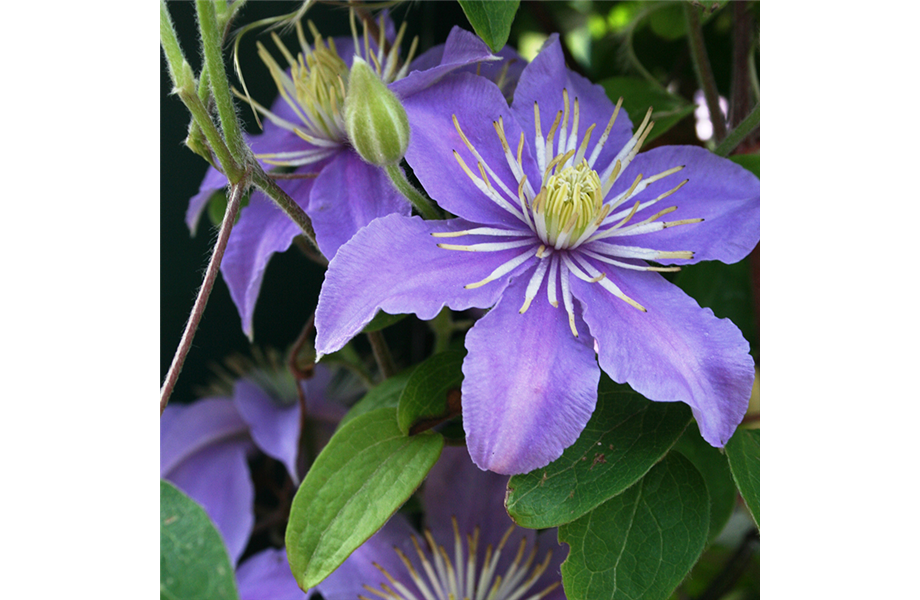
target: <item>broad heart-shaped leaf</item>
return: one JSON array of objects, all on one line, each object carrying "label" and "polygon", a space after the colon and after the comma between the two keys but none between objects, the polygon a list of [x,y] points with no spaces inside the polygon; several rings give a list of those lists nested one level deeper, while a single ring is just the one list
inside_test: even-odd
[{"label": "broad heart-shaped leaf", "polygon": [[233,570],[223,540],[203,508],[167,481],[160,480],[160,562],[161,600],[234,600],[238,598]]},{"label": "broad heart-shaped leaf", "polygon": [[683,403],[651,402],[624,385],[617,385],[604,375],[600,383],[596,410],[578,440],[563,452],[561,457],[546,467],[521,475],[514,476],[509,480],[505,506],[513,520],[521,526],[531,528],[548,528],[575,520],[631,486],[651,469],[668,451],[681,435],[691,419],[690,409]]},{"label": "broad heart-shaped leaf", "polygon": [[495,53],[502,49],[507,41],[510,33],[510,29],[519,5],[519,0],[458,0],[468,20],[477,34],[489,47]]},{"label": "broad heart-shaped leaf", "polygon": [[688,427],[674,449],[690,460],[704,478],[710,499],[710,528],[708,541],[712,542],[726,525],[735,507],[736,490],[727,459],[722,452],[712,446],[701,437],[698,428]]},{"label": "broad heart-shaped leaf", "polygon": [[760,484],[759,472],[760,460],[760,430],[738,429],[729,441],[725,448],[732,474],[738,489],[750,511],[757,527],[759,528],[759,506]]},{"label": "broad heart-shaped leaf", "polygon": [[623,100],[623,107],[636,125],[641,122],[649,108],[653,109],[652,118],[656,122],[645,142],[647,143],[666,132],[694,110],[694,106],[682,98],[656,87],[646,80],[632,77],[613,77],[600,82],[608,96],[615,104],[621,96]]},{"label": "broad heart-shaped leaf", "polygon": [[291,570],[301,587],[306,590],[318,584],[330,574],[356,549],[376,532],[419,486],[439,457],[443,446],[443,436],[433,432],[407,437],[398,429],[395,408],[380,408],[355,418],[338,430],[317,458],[297,492],[292,504],[285,540]]},{"label": "broad heart-shaped leaf", "polygon": [[461,368],[465,353],[461,351],[447,351],[433,355],[416,367],[404,388],[399,400],[397,415],[400,430],[407,435],[413,426],[427,419],[449,417],[448,394],[452,389],[459,388],[463,378]]},{"label": "broad heart-shaped leaf", "polygon": [[415,367],[411,367],[387,379],[370,390],[356,403],[352,406],[339,423],[338,429],[342,428],[345,424],[356,417],[378,408],[387,407],[396,408],[402,393]]},{"label": "broad heart-shaped leaf", "polygon": [[610,500],[576,521],[562,526],[558,530],[559,541],[570,545],[569,555],[561,567],[564,590],[567,597],[583,600],[665,600],[680,583],[701,555],[709,529],[709,499],[703,479],[690,462],[678,453],[670,453],[633,487]]}]

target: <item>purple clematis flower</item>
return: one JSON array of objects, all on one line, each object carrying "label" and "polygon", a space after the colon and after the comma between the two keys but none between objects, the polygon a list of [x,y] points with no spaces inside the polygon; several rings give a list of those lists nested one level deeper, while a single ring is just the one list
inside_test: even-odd
[{"label": "purple clematis flower", "polygon": [[[259,44],[259,55],[269,68],[280,92],[270,110],[255,103],[255,107],[266,119],[263,134],[247,138],[253,151],[265,169],[281,166],[293,168],[293,175],[304,178],[278,180],[278,184],[310,215],[320,250],[329,258],[362,227],[381,216],[392,214],[411,215],[411,204],[394,188],[383,169],[364,162],[347,140],[343,111],[349,69],[356,54],[366,60],[399,98],[406,98],[435,84],[449,72],[465,66],[498,59],[477,36],[455,27],[438,57],[424,55],[419,58],[426,69],[410,69],[412,49],[406,61],[400,61],[399,50],[405,26],[396,34],[390,19],[381,16],[379,32],[389,41],[389,52],[380,51],[384,39],[366,35],[359,36],[353,26],[353,38],[323,39],[315,29],[313,46],[308,45],[298,24],[301,51],[295,60],[276,37],[276,42],[290,64],[283,69],[263,45]],[[241,316],[243,333],[253,339],[253,313],[267,264],[274,253],[286,251],[301,230],[261,192],[255,190],[232,232],[220,269]],[[206,174],[199,191],[190,201],[185,220],[193,234],[211,194],[226,187],[226,177],[212,167]]]},{"label": "purple clematis flower", "polygon": [[[160,419],[160,453],[161,477],[170,481],[203,507],[220,532],[233,564],[238,561],[246,547],[254,524],[253,502],[255,494],[247,460],[248,456],[258,450],[283,463],[293,481],[297,482],[296,463],[300,432],[300,416],[295,390],[289,389],[280,402],[252,377],[236,380],[231,397],[208,397],[189,405],[169,404]],[[311,419],[318,427],[328,424],[330,432],[345,412],[345,407],[327,400],[327,388],[333,376],[324,368],[317,369],[313,378],[301,383]],[[287,374],[287,382],[293,387],[293,379]]]},{"label": "purple clematis flower", "polygon": [[466,335],[462,411],[469,452],[478,467],[506,474],[529,472],[554,460],[579,437],[595,407],[600,370],[654,401],[683,401],[690,406],[704,438],[713,446],[724,446],[743,417],[753,383],[754,367],[747,342],[730,320],[718,319],[658,273],[703,260],[738,261],[748,254],[759,240],[759,180],[743,168],[695,146],[663,147],[638,154],[652,125],[649,112],[633,136],[629,118],[595,85],[565,68],[558,38],[552,37],[521,75],[510,108],[497,87],[486,79],[459,73],[404,101],[413,131],[406,159],[431,197],[458,218],[439,222],[393,214],[371,224],[340,249],[328,269],[316,312],[317,356],[338,350],[381,310],[432,319],[445,305],[454,310],[492,308]]},{"label": "purple clematis flower", "polygon": [[427,598],[440,600],[489,597],[493,600],[530,599],[564,600],[559,568],[566,553],[556,540],[556,529],[540,532],[515,527],[503,508],[506,478],[474,468],[463,448],[447,447],[425,482],[422,499],[425,512],[425,532],[420,536],[398,512],[382,529],[358,549],[332,574],[316,587],[326,600],[354,600],[358,598],[385,597],[411,599]]}]

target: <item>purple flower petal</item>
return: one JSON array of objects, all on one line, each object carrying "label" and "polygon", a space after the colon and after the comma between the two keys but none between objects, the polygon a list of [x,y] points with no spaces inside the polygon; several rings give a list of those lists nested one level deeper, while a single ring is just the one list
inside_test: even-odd
[{"label": "purple flower petal", "polygon": [[684,169],[653,184],[629,200],[624,208],[628,208],[637,201],[651,200],[689,178],[687,184],[657,204],[636,213],[633,222],[638,222],[665,208],[677,205],[677,210],[661,219],[668,221],[703,218],[704,222],[670,227],[650,235],[624,236],[606,239],[611,243],[652,248],[664,251],[695,251],[693,260],[665,259],[657,262],[669,264],[684,264],[707,260],[717,260],[728,263],[737,262],[749,254],[759,240],[760,183],[757,177],[739,165],[696,146],[665,146],[639,154],[621,176],[610,195],[614,196],[626,190],[640,173],[648,177],[680,165],[687,165]]},{"label": "purple flower petal", "polygon": [[185,407],[168,406],[161,421],[160,458],[160,476],[170,481],[204,508],[222,536],[234,564],[243,552],[254,522],[253,507],[254,490],[249,474],[246,454],[251,445],[247,427],[231,400],[223,398],[206,398]]},{"label": "purple flower petal", "polygon": [[571,289],[584,308],[584,319],[597,341],[601,368],[615,381],[628,384],[643,396],[655,401],[682,401],[690,405],[704,439],[714,446],[721,447],[726,443],[743,417],[749,400],[754,378],[754,363],[749,353],[749,345],[732,321],[715,317],[710,309],[703,309],[680,289],[653,272],[618,270],[607,274],[623,292],[647,308],[648,312],[643,313],[617,298],[598,285],[573,279]]},{"label": "purple flower petal", "polygon": [[261,388],[252,381],[241,379],[236,382],[234,389],[234,402],[240,414],[249,426],[253,441],[264,453],[284,464],[294,481],[298,481],[296,464],[299,446],[300,426],[300,416],[299,407],[296,403],[285,406],[280,405]]},{"label": "purple flower petal", "polygon": [[[274,253],[287,250],[300,230],[289,217],[260,192],[253,192],[249,205],[241,211],[239,220],[232,230],[227,249],[222,261],[221,270],[241,317],[243,331],[251,340],[253,336],[253,315],[263,276],[269,260]],[[304,204],[314,179],[299,179],[279,183],[294,200]]]},{"label": "purple flower petal", "polygon": [[198,193],[190,199],[186,214],[185,220],[186,224],[189,229],[192,236],[196,234],[200,218],[203,213],[208,201],[216,191],[226,188],[228,183],[226,176],[212,167],[209,167],[201,184]]},{"label": "purple flower petal", "polygon": [[[589,153],[600,138],[614,112],[614,106],[601,86],[595,84],[566,68],[558,36],[554,33],[545,44],[543,49],[535,59],[523,69],[515,91],[512,108],[530,141],[535,138],[534,102],[539,103],[542,134],[547,137],[557,114],[564,107],[562,88],[567,90],[570,104],[575,98],[579,98],[579,139],[591,124],[596,125],[591,138],[592,142],[588,147]],[[625,110],[621,109],[612,128],[608,139],[595,164],[601,167],[599,171],[607,166],[632,136],[632,124]],[[561,133],[557,131],[554,139],[559,139]]]},{"label": "purple flower petal", "polygon": [[360,229],[375,219],[392,213],[411,215],[411,205],[393,186],[383,169],[364,162],[356,152],[350,149],[339,153],[323,168],[310,193],[310,201],[307,211],[312,221],[320,250],[329,258]]},{"label": "purple flower petal", "polygon": [[222,398],[206,398],[190,405],[168,405],[160,422],[160,475],[165,477],[182,462],[209,446],[229,440],[248,440],[248,427],[230,399]]},{"label": "purple flower petal", "polygon": [[238,567],[236,574],[239,596],[240,600],[302,600],[308,596],[299,586],[291,571],[284,549],[269,548],[250,557]]},{"label": "purple flower petal", "polygon": [[316,312],[316,349],[320,356],[336,351],[359,332],[380,309],[391,314],[413,313],[423,320],[433,319],[444,306],[457,310],[489,307],[499,298],[506,284],[507,277],[474,289],[464,289],[465,285],[482,280],[493,270],[520,253],[520,248],[491,252],[476,253],[476,260],[471,260],[469,252],[444,250],[438,247],[437,243],[453,239],[431,237],[432,232],[458,231],[469,228],[471,224],[459,219],[444,221],[424,221],[418,217],[391,215],[376,220],[358,232],[352,240],[340,248],[327,271]]},{"label": "purple flower petal", "polygon": [[[496,546],[507,530],[513,523],[505,511],[504,502],[507,481],[507,477],[476,468],[465,448],[446,446],[437,462],[430,472],[424,484],[423,501],[426,511],[426,527],[430,529],[435,540],[447,548],[452,548],[454,543],[454,532],[452,520],[456,519],[459,532],[464,538],[479,526],[482,536],[479,544]],[[516,539],[509,540],[510,547],[515,548],[521,536],[517,534]],[[526,532],[528,538],[533,538],[532,531],[521,529],[521,533]]]},{"label": "purple flower petal", "polygon": [[[499,60],[491,52],[478,36],[455,26],[450,32],[439,58],[439,62],[434,65],[429,65],[434,55],[426,56],[423,62],[414,61],[412,65],[413,70],[404,78],[390,84],[389,88],[402,99],[406,98],[436,83],[447,74],[461,67],[476,63]],[[421,70],[420,66],[428,68]]]},{"label": "purple flower petal", "polygon": [[164,476],[203,507],[221,534],[231,560],[235,564],[242,554],[248,541],[254,522],[253,504],[255,492],[250,478],[246,455],[249,441],[232,440],[209,445],[177,465]]},{"label": "purple flower petal", "polygon": [[[455,149],[469,169],[478,176],[477,161],[469,151],[451,120],[454,114],[466,137],[517,199],[517,185],[492,122],[502,119],[507,140],[516,150],[521,131],[498,87],[489,80],[466,73],[458,73],[447,77],[438,85],[418,93],[404,101],[411,127],[410,142],[406,158],[425,189],[440,206],[454,214],[477,223],[527,228],[522,222],[492,201],[477,187],[453,156]],[[530,155],[529,144],[524,145],[523,160],[528,179],[538,186],[541,178]]]},{"label": "purple flower petal", "polygon": [[466,338],[467,356],[463,363],[462,406],[468,449],[473,460],[480,468],[506,474],[524,473],[543,466],[559,457],[578,437],[588,421],[595,407],[600,371],[595,361],[592,341],[583,325],[579,339],[572,335],[565,309],[551,306],[543,293],[538,295],[524,315],[519,313],[528,279],[522,278],[512,282],[505,291],[500,302],[470,330]]}]

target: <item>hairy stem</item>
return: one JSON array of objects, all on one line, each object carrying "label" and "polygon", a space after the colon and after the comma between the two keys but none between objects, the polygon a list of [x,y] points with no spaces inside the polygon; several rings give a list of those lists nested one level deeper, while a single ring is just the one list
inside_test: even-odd
[{"label": "hairy stem", "polygon": [[252,169],[253,184],[264,193],[299,226],[302,232],[316,249],[319,250],[311,219],[297,203],[267,174],[257,165]]},{"label": "hairy stem", "polygon": [[165,409],[182,368],[207,304],[209,297],[214,285],[233,225],[239,212],[242,195],[247,184],[245,180],[231,187],[228,203],[215,245],[207,267],[203,283],[199,291],[184,331],[161,390],[160,407],[161,416]]},{"label": "hairy stem", "polygon": [[425,220],[436,220],[441,218],[439,212],[424,195],[419,192],[408,180],[398,164],[393,164],[385,167],[386,172],[394,186],[401,193],[408,199]]},{"label": "hairy stem", "polygon": [[[251,154],[244,142],[241,129],[233,102],[222,55],[222,33],[218,21],[215,6],[210,0],[196,0],[196,4],[204,58],[204,67],[209,73],[211,86],[222,128],[231,154],[240,166],[246,164]],[[225,166],[224,170],[233,185],[243,176],[242,170],[233,172]]]}]

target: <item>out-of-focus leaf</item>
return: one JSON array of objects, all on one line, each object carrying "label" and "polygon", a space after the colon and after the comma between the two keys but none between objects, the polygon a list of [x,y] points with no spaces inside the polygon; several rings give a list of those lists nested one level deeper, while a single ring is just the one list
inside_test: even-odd
[{"label": "out-of-focus leaf", "polygon": [[448,392],[455,388],[459,388],[463,378],[461,368],[465,352],[457,351],[446,351],[432,356],[416,367],[404,388],[399,400],[397,415],[399,427],[407,435],[413,426],[423,420],[439,417],[447,417],[449,412],[448,401]]},{"label": "out-of-focus leaf", "polygon": [[759,153],[755,154],[741,154],[730,156],[729,159],[755,174],[758,178],[760,177],[759,166]]},{"label": "out-of-focus leaf", "polygon": [[760,430],[738,429],[726,445],[725,450],[734,480],[759,529],[759,504],[760,482],[759,476]]},{"label": "out-of-focus leaf", "polygon": [[623,100],[623,106],[635,126],[639,124],[650,107],[653,109],[652,118],[655,124],[648,137],[646,143],[663,134],[688,115],[694,111],[694,106],[682,98],[661,89],[643,79],[631,77],[611,77],[600,82],[608,96],[615,104],[621,96]]},{"label": "out-of-focus leaf", "polygon": [[312,588],[330,574],[356,549],[376,532],[419,486],[439,457],[443,446],[443,437],[433,431],[407,437],[398,428],[395,408],[381,408],[355,418],[338,430],[316,459],[294,498],[285,537],[287,552],[292,571],[300,586],[305,590]]},{"label": "out-of-focus leaf", "polygon": [[570,553],[561,568],[564,588],[567,597],[583,600],[665,600],[681,582],[701,555],[709,529],[709,500],[704,480],[689,461],[678,453],[671,453],[630,489],[606,502],[576,521],[561,526],[558,531],[559,541],[569,545]]},{"label": "out-of-focus leaf", "polygon": [[458,0],[466,16],[476,33],[489,47],[495,53],[502,49],[507,41],[510,33],[510,29],[519,5],[519,0]]},{"label": "out-of-focus leaf", "polygon": [[726,525],[735,507],[736,489],[726,457],[717,449],[708,444],[700,435],[697,427],[688,427],[674,449],[689,459],[704,478],[710,499],[710,529],[707,541],[712,542]]},{"label": "out-of-focus leaf", "polygon": [[651,402],[624,385],[617,385],[604,375],[601,380],[595,412],[577,441],[563,452],[561,457],[546,467],[521,475],[515,475],[509,480],[506,507],[513,520],[520,525],[529,528],[548,528],[575,520],[631,486],[651,469],[668,451],[681,435],[691,419],[690,409],[683,403]]},{"label": "out-of-focus leaf", "polygon": [[171,484],[161,479],[160,486],[160,564],[161,600],[234,600],[238,598],[233,569],[226,549],[220,535],[202,507]]},{"label": "out-of-focus leaf", "polygon": [[747,259],[733,264],[727,264],[716,261],[706,261],[691,265],[684,266],[674,279],[674,283],[699,302],[702,307],[711,308],[717,317],[730,319],[741,331],[752,347],[757,347],[759,340],[759,333],[756,324],[750,265]]}]

